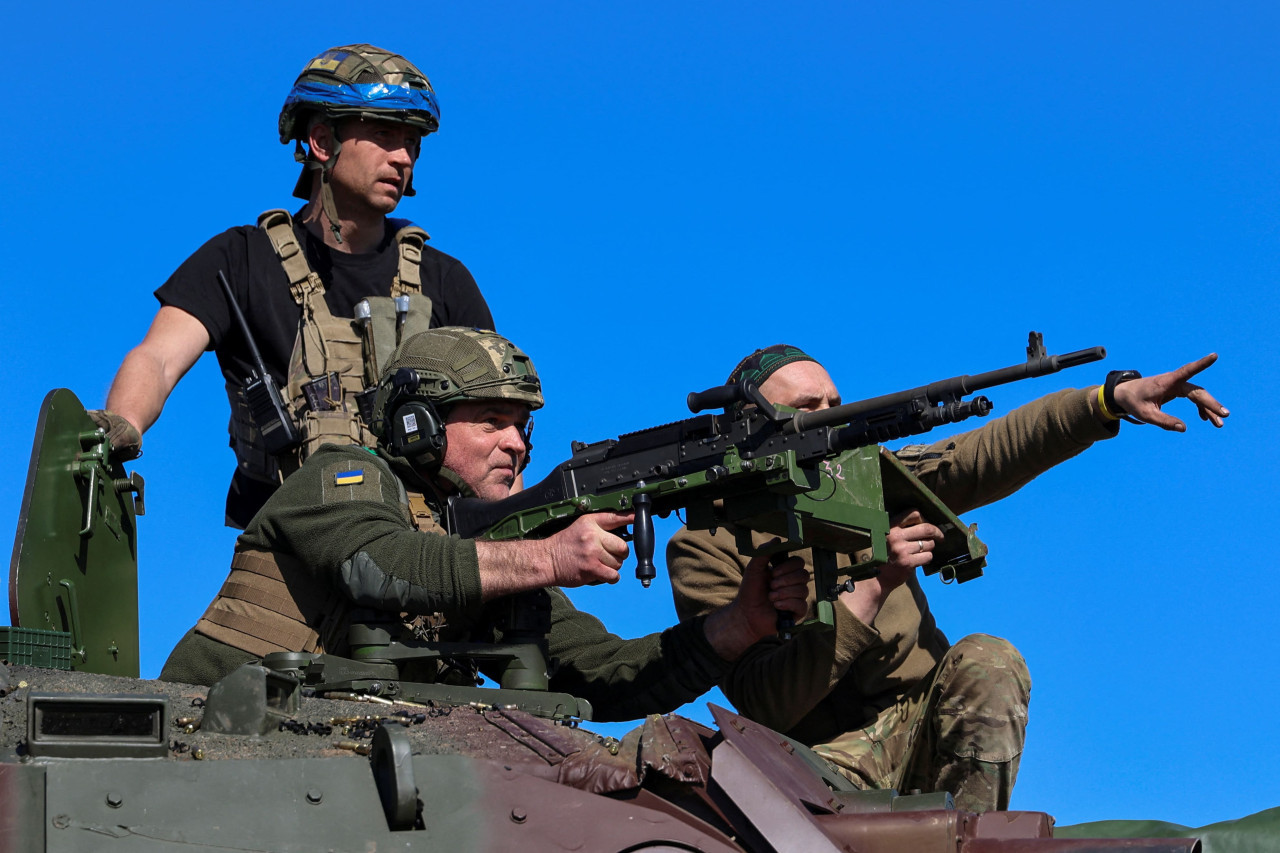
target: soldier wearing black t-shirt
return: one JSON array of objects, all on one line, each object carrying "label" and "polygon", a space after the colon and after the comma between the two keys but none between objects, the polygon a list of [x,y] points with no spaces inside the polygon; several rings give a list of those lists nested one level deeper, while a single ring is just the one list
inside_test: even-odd
[{"label": "soldier wearing black t-shirt", "polygon": [[[280,385],[310,450],[323,441],[363,444],[368,426],[357,418],[353,396],[362,390],[368,352],[352,319],[357,303],[399,296],[410,333],[428,325],[494,328],[491,313],[472,276],[461,262],[424,244],[425,232],[388,217],[404,195],[413,195],[412,176],[422,137],[438,128],[438,107],[428,79],[403,57],[364,44],[330,49],[312,60],[296,81],[280,115],[281,142],[293,141],[304,168],[294,194],[308,201],[293,217],[282,211],[264,213],[257,226],[236,227],[214,237],[192,255],[155,294],[162,304],[144,340],[127,355],[112,385],[105,410],[91,413],[123,459],[138,455],[142,434],[154,423],[173,388],[205,350],[215,350],[232,404],[231,432],[238,463],[227,498],[226,524],[242,528],[301,458],[279,459],[266,454],[242,392],[252,364],[249,349],[216,274],[223,271],[272,377]],[[317,395],[313,383],[335,381]]]}]

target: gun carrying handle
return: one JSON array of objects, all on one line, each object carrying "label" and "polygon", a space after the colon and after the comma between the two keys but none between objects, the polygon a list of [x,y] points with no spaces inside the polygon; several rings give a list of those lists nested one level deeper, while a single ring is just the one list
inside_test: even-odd
[{"label": "gun carrying handle", "polygon": [[648,493],[638,493],[632,500],[634,518],[632,538],[637,558],[636,577],[646,589],[657,575],[653,559],[655,548],[655,537],[652,519],[652,500]]},{"label": "gun carrying handle", "polygon": [[740,392],[737,384],[726,385],[714,387],[700,392],[690,392],[687,396],[687,404],[690,411],[696,413],[715,408],[723,408],[741,400]]}]

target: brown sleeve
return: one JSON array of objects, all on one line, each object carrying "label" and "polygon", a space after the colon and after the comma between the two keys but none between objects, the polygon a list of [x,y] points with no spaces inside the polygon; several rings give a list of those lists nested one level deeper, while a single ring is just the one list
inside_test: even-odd
[{"label": "brown sleeve", "polygon": [[[783,733],[793,728],[827,696],[859,656],[881,641],[876,631],[856,619],[842,604],[836,604],[836,631],[811,630],[798,633],[788,642],[772,637],[754,644],[735,664],[720,684],[728,699],[745,715]],[[677,613],[681,621],[704,615],[730,602],[736,595],[747,559],[738,553],[732,534],[722,528],[714,534],[682,528],[668,543],[667,558]],[[811,552],[798,552],[812,570]]]},{"label": "brown sleeve", "polygon": [[1052,467],[1080,453],[1096,441],[1112,437],[1118,433],[1118,422],[1105,426],[1093,413],[1089,399],[1096,391],[1096,387],[1084,390],[1068,389],[1035,400],[977,429],[927,445],[911,445],[896,451],[895,455],[956,513],[963,513],[1006,497]]}]

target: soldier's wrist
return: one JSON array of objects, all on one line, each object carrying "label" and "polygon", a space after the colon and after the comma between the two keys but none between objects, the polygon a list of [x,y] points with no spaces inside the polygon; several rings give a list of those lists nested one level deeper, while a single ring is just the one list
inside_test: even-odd
[{"label": "soldier's wrist", "polygon": [[749,625],[737,610],[735,602],[721,607],[707,615],[703,623],[704,637],[717,655],[727,662],[734,662],[749,648],[766,635],[757,635],[752,632]]},{"label": "soldier's wrist", "polygon": [[1135,370],[1120,370],[1109,372],[1105,382],[1099,391],[1099,406],[1104,416],[1112,421],[1123,419],[1135,423],[1139,423],[1116,399],[1116,390],[1120,384],[1136,379],[1141,378],[1141,373]]}]

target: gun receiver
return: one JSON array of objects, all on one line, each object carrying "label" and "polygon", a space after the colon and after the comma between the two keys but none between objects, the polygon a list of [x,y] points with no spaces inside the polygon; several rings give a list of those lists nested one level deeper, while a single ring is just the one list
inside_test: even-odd
[{"label": "gun receiver", "polygon": [[[734,528],[743,554],[757,553],[749,532],[758,531],[781,539],[768,551],[819,549],[820,599],[833,600],[842,587],[837,576],[870,577],[886,560],[890,514],[914,506],[948,534],[930,567],[947,579],[966,580],[981,575],[987,547],[896,459],[873,445],[989,413],[993,407],[987,398],[962,399],[975,391],[1051,373],[1106,357],[1102,346],[1058,356],[1047,356],[1040,333],[1030,333],[1026,363],[972,376],[961,376],[913,389],[812,412],[796,412],[771,405],[751,380],[690,394],[688,404],[695,417],[588,444],[574,442],[571,455],[538,484],[499,502],[452,497],[448,509],[451,531],[465,537],[504,540],[546,536],[564,527],[580,514],[605,510],[635,511],[633,542],[638,558],[637,576],[646,588],[654,575],[652,518],[684,509],[692,529]],[[836,569],[835,554],[861,553],[857,565]],[[723,414],[695,414],[709,408],[724,408]]]}]

